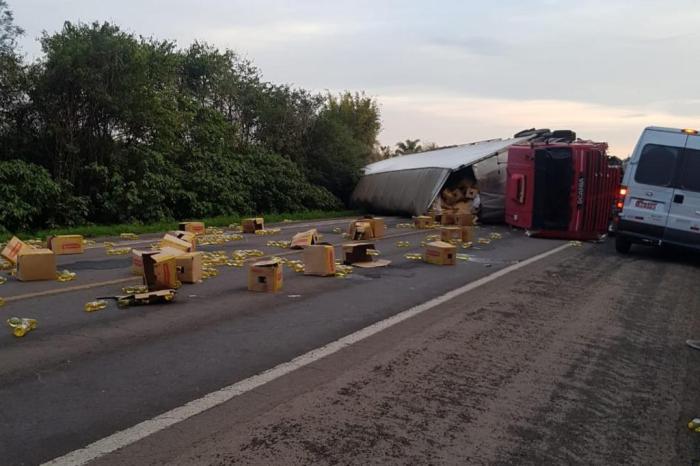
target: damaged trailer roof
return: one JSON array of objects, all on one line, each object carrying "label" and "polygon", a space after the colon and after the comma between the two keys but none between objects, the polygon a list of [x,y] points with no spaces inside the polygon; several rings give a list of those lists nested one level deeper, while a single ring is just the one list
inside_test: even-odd
[{"label": "damaged trailer roof", "polygon": [[366,166],[363,175],[353,193],[352,200],[354,204],[379,212],[388,212],[418,215],[426,212],[439,193],[451,173],[466,167],[472,166],[480,191],[482,206],[481,220],[498,221],[504,216],[505,168],[507,150],[511,145],[529,140],[531,136],[515,138],[489,140],[387,159]]}]

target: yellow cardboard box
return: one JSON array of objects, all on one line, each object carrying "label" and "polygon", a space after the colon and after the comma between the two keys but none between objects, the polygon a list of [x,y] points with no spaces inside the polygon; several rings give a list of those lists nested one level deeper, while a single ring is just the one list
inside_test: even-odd
[{"label": "yellow cardboard box", "polygon": [[179,222],[178,230],[194,233],[196,235],[200,235],[205,233],[205,225],[203,222],[190,221],[186,222]]},{"label": "yellow cardboard box", "polygon": [[295,234],[292,239],[290,245],[290,249],[302,249],[309,246],[316,244],[318,241],[318,234],[317,229],[314,228],[309,230]]},{"label": "yellow cardboard box", "polygon": [[420,229],[425,229],[429,228],[432,224],[434,219],[430,216],[414,216],[413,219],[415,228]]},{"label": "yellow cardboard box", "polygon": [[465,242],[472,242],[474,237],[474,227],[464,226],[445,226],[440,228],[441,236],[441,240],[447,242],[454,240]]},{"label": "yellow cardboard box", "polygon": [[177,272],[177,276],[180,282],[185,283],[198,283],[202,281],[203,254],[200,252],[190,252],[175,257]]},{"label": "yellow cardboard box", "polygon": [[29,249],[33,249],[32,246],[28,245],[20,240],[18,237],[13,236],[6,245],[0,253],[1,256],[13,264],[17,264],[17,257],[21,251]]},{"label": "yellow cardboard box", "polygon": [[144,282],[150,291],[154,291],[166,289],[172,289],[177,288],[178,284],[176,265],[176,259],[174,255],[156,251],[143,254]]},{"label": "yellow cardboard box", "polygon": [[334,246],[326,244],[322,244],[320,245],[311,245],[305,248],[303,253],[304,273],[306,275],[313,275],[324,276],[335,275],[336,270],[335,263],[335,259]]}]

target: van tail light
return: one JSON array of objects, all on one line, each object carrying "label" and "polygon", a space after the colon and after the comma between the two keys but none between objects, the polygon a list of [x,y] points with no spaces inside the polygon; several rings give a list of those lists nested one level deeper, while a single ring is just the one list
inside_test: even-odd
[{"label": "van tail light", "polygon": [[625,199],[628,193],[628,188],[625,186],[620,186],[616,200],[615,205],[615,206],[618,211],[622,211],[622,210],[624,206]]},{"label": "van tail light", "polygon": [[619,195],[622,199],[623,198],[627,195],[627,187],[623,186],[621,186],[619,190]]}]

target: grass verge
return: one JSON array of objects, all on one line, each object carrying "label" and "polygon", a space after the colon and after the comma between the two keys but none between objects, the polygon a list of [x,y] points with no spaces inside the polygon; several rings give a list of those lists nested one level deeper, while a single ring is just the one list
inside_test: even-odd
[{"label": "grass verge", "polygon": [[[128,232],[138,234],[157,233],[177,229],[178,221],[166,221],[147,224],[134,223],[130,224],[98,225],[88,225],[69,228],[60,228],[17,233],[16,235],[22,239],[33,238],[39,238],[43,239],[50,235],[77,234],[92,238],[97,237],[104,237],[117,236],[121,233]],[[259,215],[264,217],[266,223],[276,223],[285,220],[299,221],[303,220],[324,219],[353,216],[358,215],[357,211],[350,210],[332,211],[311,210],[302,212]],[[204,222],[206,226],[222,227],[234,223],[240,223],[241,218],[245,218],[249,216],[230,215],[199,219],[190,219]],[[12,234],[0,234],[0,241],[5,241],[11,238]]]}]

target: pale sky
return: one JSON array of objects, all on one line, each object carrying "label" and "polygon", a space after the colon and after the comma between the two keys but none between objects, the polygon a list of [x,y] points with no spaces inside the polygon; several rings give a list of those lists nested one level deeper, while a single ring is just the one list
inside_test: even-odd
[{"label": "pale sky", "polygon": [[65,20],[87,22],[108,20],[135,34],[174,40],[183,48],[196,39],[234,50],[253,61],[269,81],[294,85],[317,91],[362,90],[379,101],[383,119],[382,144],[392,144],[410,137],[445,145],[508,136],[524,128],[574,129],[581,137],[609,142],[612,155],[628,156],[644,126],[700,127],[700,4],[697,0],[513,1],[364,1],[116,0],[7,0],[18,24],[27,31],[21,46],[29,58],[41,55],[37,40],[43,31],[56,32]]}]

